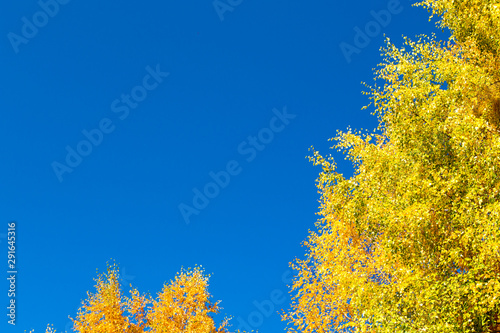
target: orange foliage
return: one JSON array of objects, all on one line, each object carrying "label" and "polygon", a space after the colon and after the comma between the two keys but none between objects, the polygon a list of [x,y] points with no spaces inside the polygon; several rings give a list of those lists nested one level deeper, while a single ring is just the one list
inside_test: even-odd
[{"label": "orange foliage", "polygon": [[[76,318],[72,318],[74,331],[78,333],[139,333],[143,332],[158,333],[227,333],[228,319],[224,319],[217,327],[211,315],[220,312],[219,301],[214,303],[210,301],[211,296],[208,292],[208,278],[201,268],[197,267],[193,269],[183,270],[170,283],[166,283],[155,299],[145,294],[141,294],[137,289],[132,289],[129,296],[124,296],[119,281],[119,269],[115,266],[108,266],[107,274],[100,274],[96,280],[96,293],[88,293],[88,298],[83,301]],[[54,328],[48,327],[45,333],[55,333]]]}]

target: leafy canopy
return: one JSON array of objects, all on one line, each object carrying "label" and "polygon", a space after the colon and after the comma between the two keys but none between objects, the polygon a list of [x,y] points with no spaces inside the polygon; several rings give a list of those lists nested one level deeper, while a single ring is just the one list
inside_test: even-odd
[{"label": "leafy canopy", "polygon": [[310,159],[323,169],[316,183],[321,194],[318,232],[311,232],[305,245],[308,249],[305,260],[297,260],[291,265],[298,271],[292,287],[294,296],[290,311],[282,317],[289,322],[289,332],[321,333],[345,329],[364,332],[500,332],[500,152],[500,2],[484,0],[427,0],[417,4],[440,18],[437,26],[450,31],[449,41],[437,41],[435,37],[421,36],[414,41],[406,38],[403,47],[397,48],[387,38],[383,61],[375,73],[375,81],[368,94],[380,123],[378,129],[369,134],[352,131],[340,132],[334,139],[336,148],[343,151],[352,162],[355,170],[354,175],[348,179],[338,172],[334,160],[314,151]]},{"label": "leafy canopy", "polygon": [[[165,283],[161,292],[159,292],[156,299],[144,294],[140,294],[137,289],[131,289],[130,296],[124,296],[119,281],[119,269],[115,265],[108,266],[107,274],[100,274],[96,280],[95,293],[88,293],[88,298],[82,302],[82,305],[78,312],[76,319],[71,318],[73,322],[73,331],[79,333],[140,333],[144,332],[157,333],[227,333],[228,318],[217,327],[211,315],[218,313],[220,309],[219,302],[212,303],[210,300],[211,296],[208,292],[208,278],[199,266],[193,269],[183,270],[169,284]],[[52,327],[48,327],[46,333],[55,333]]]}]

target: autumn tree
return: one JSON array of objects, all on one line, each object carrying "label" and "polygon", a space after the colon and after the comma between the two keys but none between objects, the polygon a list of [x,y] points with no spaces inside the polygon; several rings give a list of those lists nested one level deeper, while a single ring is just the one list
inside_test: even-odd
[{"label": "autumn tree", "polygon": [[334,148],[343,151],[353,163],[354,175],[349,179],[338,173],[334,159],[324,157],[313,149],[312,161],[323,168],[317,181],[321,197],[317,231],[311,232],[305,244],[307,248],[305,259],[295,261],[292,265],[297,271],[292,288],[293,298],[291,309],[282,316],[289,324],[289,332],[324,333],[345,329],[360,332],[500,332],[500,17],[500,2],[485,0],[427,0],[415,5],[427,8],[432,16],[439,17],[438,27],[450,31],[449,41],[438,41],[434,36],[405,39],[403,47],[398,48],[388,40],[383,50],[384,60],[376,70],[375,81],[367,91],[380,126],[372,132],[363,133],[355,131],[337,132]]},{"label": "autumn tree", "polygon": [[[140,294],[137,289],[130,289],[130,296],[125,296],[119,282],[119,270],[117,265],[109,266],[106,274],[101,274],[96,278],[95,293],[88,293],[88,298],[83,301],[76,318],[72,319],[74,332],[81,333],[140,333],[144,332],[157,333],[223,333],[227,332],[228,319],[226,319],[217,327],[212,316],[220,311],[219,302],[211,302],[211,296],[208,292],[208,277],[200,267],[181,271],[170,283],[166,283],[155,299],[145,294]],[[48,327],[46,333],[55,332],[52,327]]]}]

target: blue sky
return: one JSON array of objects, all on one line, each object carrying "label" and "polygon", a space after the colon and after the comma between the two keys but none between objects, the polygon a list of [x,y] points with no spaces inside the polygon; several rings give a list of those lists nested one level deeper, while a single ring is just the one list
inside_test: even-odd
[{"label": "blue sky", "polygon": [[[275,310],[288,307],[289,262],[305,253],[301,245],[317,218],[318,197],[315,180],[320,170],[305,158],[311,145],[326,154],[337,129],[376,127],[376,118],[360,108],[368,103],[360,81],[372,82],[372,70],[381,60],[379,49],[383,44],[384,33],[399,45],[403,35],[413,36],[435,30],[424,9],[410,7],[411,2],[383,1],[330,2],[224,0],[213,2],[122,1],[119,5],[100,1],[33,1],[2,2],[0,26],[2,71],[0,78],[1,108],[0,236],[2,257],[7,258],[7,222],[17,221],[16,236],[16,326],[7,324],[8,282],[0,283],[2,299],[1,332],[43,331],[49,322],[60,332],[68,328],[68,315],[75,316],[81,301],[93,287],[97,269],[103,272],[109,259],[115,259],[123,271],[125,282],[153,295],[183,267],[202,265],[211,276],[210,293],[222,301],[223,313],[233,316],[233,329],[249,327],[264,332],[278,332],[285,327]],[[346,176],[353,172],[341,153],[332,152]],[[369,31],[370,36],[355,38],[357,28]],[[272,315],[258,306],[273,303]]]}]

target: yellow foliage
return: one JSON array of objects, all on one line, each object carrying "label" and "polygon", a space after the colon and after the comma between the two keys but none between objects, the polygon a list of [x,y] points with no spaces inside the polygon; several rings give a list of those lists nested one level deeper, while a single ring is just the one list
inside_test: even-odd
[{"label": "yellow foliage", "polygon": [[[76,319],[70,318],[73,322],[73,330],[78,333],[140,333],[144,332],[157,333],[227,333],[228,319],[225,319],[217,328],[211,315],[220,312],[219,302],[214,303],[210,301],[211,296],[208,292],[208,276],[203,275],[203,270],[198,267],[191,270],[182,270],[169,284],[165,284],[155,300],[146,294],[140,294],[138,290],[132,289],[128,297],[123,295],[119,281],[119,269],[115,266],[108,266],[107,274],[100,274],[96,280],[95,293],[88,293],[88,298],[82,302],[82,305],[78,312]],[[46,333],[55,333],[52,327],[48,327]]]},{"label": "yellow foliage", "polygon": [[335,161],[323,158],[315,149],[311,160],[323,169],[316,183],[322,196],[316,232],[311,232],[305,244],[308,250],[305,260],[297,260],[291,266],[298,271],[292,287],[294,295],[290,311],[282,317],[290,323],[289,332],[325,333],[348,328],[358,332],[492,332],[500,330],[500,143],[500,3],[496,1],[474,0],[428,0],[418,4],[441,16],[440,27],[450,29],[451,36],[448,42],[437,42],[434,37],[421,37],[414,41],[406,39],[403,47],[399,49],[389,42],[383,50],[385,57],[377,71],[375,83],[368,94],[379,120],[379,129],[369,134],[350,131],[337,133],[334,147],[345,152],[354,165],[355,173],[349,180],[337,172]]},{"label": "yellow foliage", "polygon": [[213,303],[208,302],[210,295],[207,291],[208,285],[208,278],[203,276],[201,270],[195,270],[190,272],[183,272],[176,277],[169,285],[165,285],[163,289],[158,295],[158,299],[153,301],[153,306],[147,317],[152,332],[163,333],[177,332],[196,333],[201,332],[205,333],[226,332],[227,319],[216,330],[214,320],[210,317],[210,313],[217,313],[219,309],[219,302]]}]

